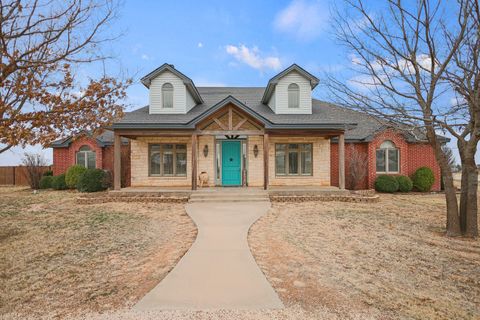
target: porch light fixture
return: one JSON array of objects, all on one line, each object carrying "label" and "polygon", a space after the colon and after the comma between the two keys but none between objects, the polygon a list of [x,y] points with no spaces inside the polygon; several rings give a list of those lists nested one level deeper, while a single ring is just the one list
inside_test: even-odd
[{"label": "porch light fixture", "polygon": [[203,149],[203,153],[204,157],[207,157],[208,155],[209,150],[208,149],[208,145],[205,145]]},{"label": "porch light fixture", "polygon": [[258,145],[254,145],[253,151],[255,159],[256,158],[257,158],[259,152]]}]

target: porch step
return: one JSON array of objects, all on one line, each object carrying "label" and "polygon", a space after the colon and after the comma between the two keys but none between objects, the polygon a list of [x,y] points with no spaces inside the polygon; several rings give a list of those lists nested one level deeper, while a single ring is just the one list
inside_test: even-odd
[{"label": "porch step", "polygon": [[217,192],[201,191],[193,192],[190,196],[189,202],[193,203],[198,202],[250,202],[269,201],[269,197],[268,193],[262,190],[248,191],[232,191],[218,191]]}]

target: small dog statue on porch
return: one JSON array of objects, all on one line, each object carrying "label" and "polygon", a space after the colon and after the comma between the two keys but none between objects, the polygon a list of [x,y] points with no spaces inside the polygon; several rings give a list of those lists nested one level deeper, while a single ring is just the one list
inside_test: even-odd
[{"label": "small dog statue on porch", "polygon": [[208,172],[201,172],[199,176],[199,185],[201,188],[205,185],[206,186],[208,186],[208,183],[209,177],[207,173]]}]

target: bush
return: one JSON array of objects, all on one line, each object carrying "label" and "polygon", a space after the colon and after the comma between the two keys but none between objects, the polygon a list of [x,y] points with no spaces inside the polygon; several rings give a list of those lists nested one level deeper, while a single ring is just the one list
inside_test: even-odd
[{"label": "bush", "polygon": [[29,184],[32,189],[38,189],[41,177],[43,176],[43,172],[44,168],[47,164],[42,154],[25,153],[23,158],[22,163],[24,167],[23,174],[27,179]]},{"label": "bush", "polygon": [[43,175],[44,176],[53,176],[53,171],[52,170],[48,170],[44,172]]},{"label": "bush", "polygon": [[409,192],[411,191],[413,187],[413,183],[411,179],[407,176],[400,175],[395,177],[399,185],[398,191],[403,192]]},{"label": "bush", "polygon": [[42,189],[48,189],[52,187],[52,184],[53,176],[43,176],[40,180],[39,184],[39,188]]},{"label": "bush", "polygon": [[54,176],[52,177],[51,186],[53,189],[58,190],[63,190],[67,189],[67,186],[65,180],[65,174],[60,174],[62,175]]},{"label": "bush", "polygon": [[70,167],[67,170],[65,177],[65,181],[68,187],[68,188],[72,189],[76,188],[79,177],[82,174],[87,170],[84,166],[78,165],[74,165]]},{"label": "bush", "polygon": [[80,176],[77,183],[77,190],[81,192],[94,192],[106,190],[108,187],[108,177],[107,173],[103,170],[99,169],[86,169]]},{"label": "bush", "polygon": [[416,190],[423,192],[429,192],[432,187],[435,181],[435,178],[432,170],[428,167],[419,167],[415,172],[412,177],[413,185]]},{"label": "bush", "polygon": [[375,190],[381,192],[392,193],[397,191],[399,187],[399,184],[394,176],[386,175],[381,175],[376,178],[375,183]]}]

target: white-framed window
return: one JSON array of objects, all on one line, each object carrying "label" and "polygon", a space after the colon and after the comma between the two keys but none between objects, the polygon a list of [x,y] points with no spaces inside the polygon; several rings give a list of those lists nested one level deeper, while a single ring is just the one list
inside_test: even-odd
[{"label": "white-framed window", "polygon": [[376,173],[399,173],[399,150],[393,142],[389,140],[385,140],[376,151]]},{"label": "white-framed window", "polygon": [[96,168],[96,152],[92,151],[90,147],[86,145],[82,145],[76,154],[76,164],[84,166],[85,168],[92,169]]},{"label": "white-framed window", "polygon": [[291,108],[299,108],[299,106],[300,100],[299,102],[300,97],[299,90],[299,86],[295,83],[291,83],[288,87],[288,107]]},{"label": "white-framed window", "polygon": [[162,86],[162,104],[163,108],[173,108],[173,94],[174,88],[172,84],[170,83],[164,83]]},{"label": "white-framed window", "polygon": [[186,176],[187,160],[186,156],[187,152],[186,144],[149,144],[149,176]]}]

